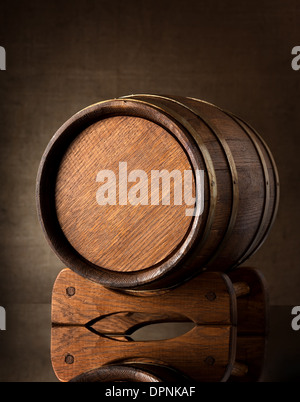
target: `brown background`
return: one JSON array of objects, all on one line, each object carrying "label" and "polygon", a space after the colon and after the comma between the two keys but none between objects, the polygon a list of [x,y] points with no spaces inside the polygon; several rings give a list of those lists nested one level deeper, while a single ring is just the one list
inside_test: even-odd
[{"label": "brown background", "polygon": [[[0,45],[5,47],[7,54],[7,71],[0,71],[1,173],[0,213],[1,248],[0,265],[0,304],[7,309],[7,331],[0,331],[0,380],[41,381],[56,380],[49,365],[49,317],[52,285],[62,265],[46,243],[36,216],[35,201],[35,178],[41,156],[49,140],[62,123],[79,110],[97,101],[134,93],[161,93],[196,97],[213,103],[239,115],[255,127],[270,146],[278,166],[281,184],[281,196],[279,212],[271,234],[258,252],[248,263],[262,270],[269,285],[271,305],[289,306],[300,304],[299,237],[299,183],[300,71],[292,71],[291,64],[293,47],[300,44],[300,4],[299,0],[205,1],[130,0],[124,1],[38,1],[28,0],[23,2],[2,0],[0,4]],[[290,321],[289,316],[285,316],[287,326]]]}]

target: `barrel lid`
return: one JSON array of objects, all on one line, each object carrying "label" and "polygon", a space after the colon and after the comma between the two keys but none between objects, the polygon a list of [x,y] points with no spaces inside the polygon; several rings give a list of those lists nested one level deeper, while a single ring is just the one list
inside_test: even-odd
[{"label": "barrel lid", "polygon": [[39,216],[48,239],[58,255],[67,266],[82,274],[107,285],[119,287],[133,286],[160,276],[177,264],[192,245],[197,226],[193,215],[195,191],[195,169],[198,163],[191,145],[191,139],[180,124],[164,111],[145,102],[119,99],[99,103],[91,106],[76,114],[61,127],[50,142],[43,156],[38,175],[37,193]]}]

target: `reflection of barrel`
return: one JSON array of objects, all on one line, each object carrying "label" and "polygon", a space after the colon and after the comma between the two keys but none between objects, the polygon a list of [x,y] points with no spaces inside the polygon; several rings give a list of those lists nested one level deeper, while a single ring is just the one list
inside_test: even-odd
[{"label": "reflection of barrel", "polygon": [[[112,288],[151,289],[172,286],[206,269],[225,271],[240,264],[252,255],[264,241],[275,218],[279,196],[278,177],[273,159],[265,143],[249,125],[233,115],[205,102],[189,98],[146,95],[133,95],[124,98],[100,102],[77,113],[60,128],[49,144],[43,156],[38,175],[37,193],[39,216],[46,235],[57,254],[66,265],[82,275]],[[160,176],[159,187],[153,187],[153,173],[161,175],[163,171],[168,173],[169,191]],[[203,213],[199,201],[196,206],[192,202],[198,194],[205,199]],[[204,171],[203,189],[199,178],[198,171]],[[188,187],[185,182],[186,172],[192,173]],[[188,189],[193,196],[186,202],[184,196]]]},{"label": "reflection of barrel", "polygon": [[164,382],[187,381],[187,378],[173,368],[159,364],[145,361],[146,362],[137,362],[113,364],[109,364],[79,375],[70,380],[70,382],[147,382]]}]

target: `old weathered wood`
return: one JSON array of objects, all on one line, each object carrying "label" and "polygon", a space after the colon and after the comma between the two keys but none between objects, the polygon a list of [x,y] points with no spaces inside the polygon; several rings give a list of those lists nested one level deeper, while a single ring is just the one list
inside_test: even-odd
[{"label": "old weathered wood", "polygon": [[234,375],[234,369],[232,374],[228,380],[228,382],[258,382],[263,380],[266,360],[266,354],[267,348],[266,348],[268,337],[267,335],[251,335],[247,336],[246,334],[237,336],[236,351],[236,360],[243,363],[247,368],[246,372],[243,372],[243,376]]},{"label": "old weathered wood", "polygon": [[[134,370],[127,368],[122,372],[123,365],[128,363],[151,362],[160,367],[168,366],[187,379],[199,381],[243,381],[242,377],[249,381],[259,377],[263,360],[261,355],[262,349],[260,345],[255,353],[247,353],[247,349],[261,343],[265,333],[266,309],[266,296],[263,279],[258,271],[250,268],[244,268],[232,273],[233,280],[221,272],[205,272],[180,286],[160,293],[141,297],[136,294],[130,294],[106,288],[92,281],[87,280],[69,269],[62,270],[55,281],[52,297],[52,314],[51,357],[54,370],[60,381],[69,381],[74,378],[79,381],[103,381],[134,375]],[[194,327],[184,334],[161,340],[133,341],[130,336],[136,329],[151,324],[168,322],[195,323]],[[137,377],[145,379],[147,375],[158,375],[157,371],[150,371],[144,367],[141,376],[137,372]],[[237,296],[234,283],[241,288],[250,290],[247,294]],[[105,365],[118,365],[117,369],[113,367],[101,369]],[[164,375],[156,377],[163,381]]]},{"label": "old weathered wood", "polygon": [[221,381],[227,379],[231,372],[232,361],[233,327],[228,325],[218,326],[203,325],[197,326],[189,332],[177,338],[157,341],[131,342],[122,341],[98,335],[81,326],[53,326],[52,331],[52,343],[51,348],[53,368],[58,378],[62,381],[67,381],[80,374],[109,363],[120,362],[124,359],[145,358],[149,356],[162,361],[175,368],[179,367],[183,374],[196,381]]},{"label": "old weathered wood", "polygon": [[[73,378],[91,370],[96,370],[107,364],[120,364],[126,361],[149,358],[160,361],[178,371],[188,378],[200,381],[220,381],[229,378],[235,355],[236,309],[236,298],[233,285],[225,274],[217,272],[208,272],[176,288],[160,294],[141,297],[109,289],[86,279],[69,269],[64,269],[57,278],[54,285],[52,299],[52,316],[51,357],[54,370],[60,381],[68,381]],[[152,322],[183,322],[193,321],[196,325],[192,330],[178,337],[156,341],[132,341],[128,335],[137,328]]]},{"label": "old weathered wood", "polygon": [[[162,127],[147,120],[129,116],[116,116],[95,123],[79,134],[66,151],[59,169],[56,184],[56,205],[58,220],[67,239],[77,252],[90,262],[98,266],[115,271],[136,271],[153,266],[171,254],[182,243],[193,218],[185,215],[186,205],[157,205],[153,206],[139,205],[120,205],[98,206],[95,196],[99,186],[95,174],[101,169],[109,169],[116,173],[119,173],[119,162],[126,162],[128,172],[141,168],[150,179],[152,169],[172,171],[176,170],[182,172],[192,169],[188,159],[180,144]],[[119,200],[120,188],[125,185],[130,190],[132,183],[126,184],[127,179],[119,177],[115,199]],[[151,188],[149,181],[146,192],[150,194]],[[170,198],[174,197],[173,187]],[[151,197],[156,195],[151,192]],[[145,198],[140,202],[146,202]]]},{"label": "old weathered wood", "polygon": [[247,367],[247,372],[242,376],[231,376],[228,381],[235,382],[254,382],[261,381],[263,378],[266,354],[266,346],[268,338],[269,328],[269,303],[268,288],[264,277],[260,271],[256,269],[247,267],[242,267],[227,274],[233,282],[233,287],[236,283],[240,287],[241,282],[249,287],[249,292],[237,298],[237,332],[236,355],[236,361],[244,363]]},{"label": "old weathered wood", "polygon": [[[85,109],[75,115],[60,128],[50,142],[42,158],[37,179],[37,203],[40,220],[50,245],[66,266],[87,278],[112,288],[143,290],[169,288],[205,270],[221,270],[225,272],[247,260],[262,244],[268,234],[276,215],[279,196],[278,176],[273,158],[266,144],[247,123],[211,104],[190,98],[150,95],[132,95],[128,97],[101,102]],[[144,195],[139,205],[123,205],[117,197],[117,205],[97,205],[96,193],[100,183],[96,181],[98,171],[106,169],[115,172],[117,179],[119,162],[126,162],[128,171],[143,170],[148,178],[152,170],[178,171],[183,178],[184,171],[192,171],[193,175],[191,185],[195,193],[195,171],[204,170],[204,210],[200,216],[186,216],[187,205],[172,205],[175,188],[171,186],[171,205],[162,205],[162,199],[168,195],[168,190],[160,192],[159,205],[152,205],[148,197],[148,205],[143,205]],[[139,183],[132,180],[128,185],[128,190]],[[149,198],[151,190],[148,181]]]},{"label": "old weathered wood", "polygon": [[237,297],[240,297],[249,294],[250,290],[249,285],[245,282],[236,282],[232,284],[234,285],[233,286]]},{"label": "old weathered wood", "polygon": [[233,366],[232,370],[231,375],[235,377],[243,377],[247,374],[248,370],[248,368],[246,364],[240,363],[236,361]]},{"label": "old weathered wood", "polygon": [[[182,322],[191,321],[197,324],[219,324],[236,325],[236,299],[232,283],[225,274],[217,272],[207,272],[176,288],[165,292],[160,295],[153,294],[149,296],[140,297],[109,289],[87,280],[67,268],[60,272],[54,284],[52,295],[52,323],[63,325],[95,325],[98,332],[108,333],[112,331],[116,332],[116,322],[120,331],[126,334],[131,328],[136,327],[141,323],[152,322]],[[71,297],[68,293],[69,288],[73,289]]]},{"label": "old weathered wood", "polygon": [[233,283],[233,284],[242,282],[248,284],[249,292],[237,298],[237,330],[239,336],[246,335],[265,336],[268,334],[269,326],[269,316],[268,312],[269,304],[269,297],[267,285],[264,277],[260,271],[256,269],[247,267],[241,267],[240,269],[236,269],[227,274]]}]

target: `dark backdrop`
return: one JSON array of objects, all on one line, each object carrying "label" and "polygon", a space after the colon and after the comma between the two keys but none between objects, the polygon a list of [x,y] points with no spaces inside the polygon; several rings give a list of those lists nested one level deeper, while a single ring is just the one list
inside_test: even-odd
[{"label": "dark backdrop", "polygon": [[300,304],[299,239],[299,178],[300,72],[291,68],[291,49],[300,43],[300,0],[204,1],[135,0],[117,1],[92,0],[84,1],[28,1],[0,0],[0,46],[5,47],[7,55],[7,71],[0,71],[1,173],[0,212],[1,245],[0,268],[0,304],[7,309],[7,330],[0,332],[2,347],[0,355],[0,379],[34,381],[56,379],[49,366],[50,308],[52,286],[56,276],[63,266],[50,249],[44,238],[36,216],[35,199],[35,180],[40,158],[52,135],[75,112],[97,101],[134,93],[160,93],[196,97],[213,103],[239,115],[255,127],[267,142],[277,162],[281,185],[281,198],[277,219],[268,238],[259,251],[246,263],[261,269],[269,286],[271,304],[285,306]]}]

